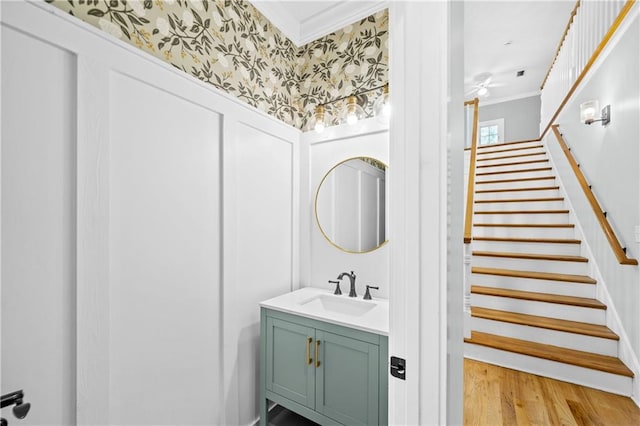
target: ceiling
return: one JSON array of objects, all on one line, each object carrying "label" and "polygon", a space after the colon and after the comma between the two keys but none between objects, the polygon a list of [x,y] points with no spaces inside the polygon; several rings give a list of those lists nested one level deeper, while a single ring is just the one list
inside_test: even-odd
[{"label": "ceiling", "polygon": [[[492,77],[488,95],[479,96],[482,104],[492,103],[539,93],[541,84],[549,67],[575,4],[575,0],[557,0],[555,1],[469,1],[465,3],[465,54],[465,97],[470,99],[477,95],[472,90],[478,78],[482,79],[488,72]],[[516,77],[516,73],[521,70],[526,71],[522,77]]]},{"label": "ceiling", "polygon": [[[483,105],[538,94],[540,87],[575,4],[575,0],[562,0],[548,1],[534,0],[488,1],[472,0],[465,2],[464,34],[465,42],[465,67],[464,78],[466,99],[476,97],[477,84],[491,76],[488,95],[480,96]],[[359,0],[335,1],[301,0],[250,0],[255,7],[299,47],[374,13],[387,6],[391,0],[363,1]],[[516,77],[516,71],[524,70],[523,77]]]}]

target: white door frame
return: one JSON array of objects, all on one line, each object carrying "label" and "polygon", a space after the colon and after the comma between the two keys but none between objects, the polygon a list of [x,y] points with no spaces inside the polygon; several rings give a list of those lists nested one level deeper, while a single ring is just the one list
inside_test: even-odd
[{"label": "white door frame", "polygon": [[[448,198],[462,197],[462,185],[447,185],[462,179],[463,123],[462,80],[452,82],[450,78],[461,65],[462,43],[453,30],[460,27],[463,10],[451,2],[393,2],[390,6],[390,80],[394,109],[390,130],[389,204],[390,208],[390,283],[394,284],[390,296],[390,355],[406,358],[406,380],[389,377],[389,424],[403,425],[460,423],[462,419],[462,237],[460,232],[447,236],[449,228],[461,227],[462,201],[451,204],[453,211],[448,211]],[[448,258],[460,260],[458,267],[448,267]],[[449,117],[449,111],[459,111],[457,118]],[[459,234],[458,244],[452,239]]]}]

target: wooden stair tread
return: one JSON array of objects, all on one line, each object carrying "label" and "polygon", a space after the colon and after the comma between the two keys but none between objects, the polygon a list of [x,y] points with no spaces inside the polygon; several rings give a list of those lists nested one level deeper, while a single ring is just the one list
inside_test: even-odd
[{"label": "wooden stair tread", "polygon": [[546,153],[543,151],[544,152],[534,153],[518,154],[501,156],[497,157],[485,158],[479,158],[475,160],[477,161],[489,161],[506,159],[513,158],[519,158],[533,156],[545,155]]},{"label": "wooden stair tread", "polygon": [[569,210],[562,209],[564,210],[503,210],[475,211],[474,210],[474,214],[568,214]]},{"label": "wooden stair tread", "polygon": [[506,297],[516,299],[566,305],[589,308],[605,310],[607,309],[606,305],[595,299],[544,293],[515,290],[500,288],[471,285],[471,293],[499,297]]},{"label": "wooden stair tread", "polygon": [[473,226],[476,227],[513,227],[517,228],[528,227],[551,228],[573,228],[576,226],[573,224],[508,224],[474,223]]},{"label": "wooden stair tread", "polygon": [[490,172],[476,173],[476,176],[481,176],[496,175],[503,174],[522,173],[526,173],[546,171],[550,171],[553,169],[550,167],[544,167],[542,168],[523,169],[511,170],[506,170],[502,171]]},{"label": "wooden stair tread", "polygon": [[505,146],[509,146],[526,143],[540,142],[540,139],[532,139],[530,140],[515,141],[509,142],[505,142],[507,143],[488,145],[480,146],[476,149],[496,148],[494,147],[501,146],[499,147]]},{"label": "wooden stair tread", "polygon": [[550,180],[555,179],[555,176],[546,176],[544,177],[523,178],[507,179],[498,180],[484,181],[476,181],[475,184],[485,184],[500,183],[523,182],[527,181],[544,180]]},{"label": "wooden stair tread", "polygon": [[521,147],[511,148],[503,150],[497,150],[486,152],[478,152],[478,155],[485,155],[495,153],[500,153],[504,152],[521,150],[532,149],[536,149],[543,148],[545,147],[542,144],[528,147]]},{"label": "wooden stair tread", "polygon": [[577,244],[581,244],[581,240],[573,239],[567,239],[545,238],[529,238],[507,237],[473,237],[473,240],[484,241],[511,242],[534,243],[540,243]]},{"label": "wooden stair tread", "polygon": [[475,193],[495,193],[511,192],[534,191],[558,190],[559,190],[559,186],[551,186],[549,187],[542,187],[520,188],[512,188],[502,189],[480,190],[475,190]]},{"label": "wooden stair tread", "polygon": [[539,254],[527,253],[501,252],[481,251],[474,251],[471,253],[475,256],[522,259],[535,260],[566,261],[571,262],[588,263],[588,258],[580,256],[564,255]]},{"label": "wooden stair tread", "polygon": [[619,340],[619,336],[607,327],[603,325],[593,324],[532,315],[491,309],[478,307],[471,307],[471,316],[475,317],[521,325],[525,325],[534,327],[566,332],[614,340]]},{"label": "wooden stair tread", "polygon": [[502,276],[520,278],[540,279],[556,281],[570,282],[582,284],[597,284],[596,280],[588,276],[583,275],[567,274],[532,271],[526,271],[496,268],[476,267],[472,267],[470,272],[478,274]]},{"label": "wooden stair tread", "polygon": [[547,159],[539,159],[535,160],[529,160],[525,161],[513,162],[502,163],[495,165],[490,164],[484,165],[477,165],[475,169],[484,168],[508,166],[510,166],[528,164],[540,163],[547,162],[548,164],[549,160]]},{"label": "wooden stair tread", "polygon": [[501,336],[473,331],[471,331],[471,338],[464,339],[466,343],[477,344],[502,350],[549,360],[624,376],[632,378],[634,375],[632,371],[617,358],[593,353],[533,342]]},{"label": "wooden stair tread", "polygon": [[546,198],[534,198],[512,199],[508,199],[500,200],[502,199],[480,200],[473,201],[478,204],[493,203],[506,203],[529,202],[545,202],[564,201],[564,197],[550,197]]}]

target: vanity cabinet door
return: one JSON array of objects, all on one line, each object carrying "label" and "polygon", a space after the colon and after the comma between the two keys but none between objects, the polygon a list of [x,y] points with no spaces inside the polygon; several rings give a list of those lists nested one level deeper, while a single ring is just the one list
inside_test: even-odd
[{"label": "vanity cabinet door", "polygon": [[313,409],[315,404],[315,370],[314,345],[315,329],[297,324],[270,317],[267,317],[266,378],[266,388],[271,391],[300,404]]},{"label": "vanity cabinet door", "polygon": [[379,373],[379,346],[374,344],[362,341],[325,331],[316,330],[316,340],[313,346],[318,345],[318,358],[319,364],[316,368],[316,411],[341,423],[351,425],[379,425]]}]

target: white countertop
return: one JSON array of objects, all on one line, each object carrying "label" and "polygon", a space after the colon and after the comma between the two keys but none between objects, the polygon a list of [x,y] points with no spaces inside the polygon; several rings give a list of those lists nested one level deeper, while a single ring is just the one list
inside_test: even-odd
[{"label": "white countertop", "polygon": [[[334,295],[330,290],[311,287],[307,287],[261,302],[259,306],[283,312],[300,315],[306,317],[381,335],[388,336],[389,330],[389,313],[388,300],[384,299],[363,300],[361,295],[357,298],[349,298],[346,294],[340,295]],[[340,312],[342,309],[331,309],[331,306],[339,307],[344,306],[349,310],[353,306],[353,313]]]}]

